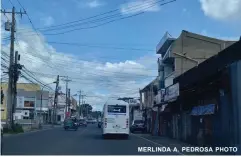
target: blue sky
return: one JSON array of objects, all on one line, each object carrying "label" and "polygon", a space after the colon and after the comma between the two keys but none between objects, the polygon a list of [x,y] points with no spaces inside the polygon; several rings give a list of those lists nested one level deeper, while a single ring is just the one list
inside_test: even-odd
[{"label": "blue sky", "polygon": [[[121,94],[125,93],[127,86],[130,93],[144,87],[153,77],[157,75],[157,68],[155,52],[155,48],[158,43],[167,30],[174,37],[178,37],[183,29],[192,32],[218,38],[229,39],[237,39],[241,33],[241,15],[241,0],[177,0],[176,2],[161,6],[157,5],[145,10],[145,13],[138,16],[114,22],[100,27],[89,29],[75,31],[60,35],[44,35],[44,33],[57,33],[53,31],[49,32],[38,31],[43,39],[36,38],[36,33],[32,36],[25,36],[27,33],[19,35],[20,44],[25,51],[30,53],[36,53],[35,56],[26,56],[33,59],[36,63],[28,65],[30,70],[42,73],[55,74],[61,72],[74,78],[81,78],[78,80],[73,80],[70,86],[75,92],[81,88],[87,92],[101,96],[109,94],[113,92]],[[127,7],[137,6],[144,7],[152,2],[157,2],[157,0],[68,0],[33,0],[19,0],[26,10],[36,28],[40,28],[52,26],[65,23],[92,16],[115,9],[120,9],[117,13],[124,17],[135,14],[129,11]],[[71,69],[61,71],[49,69],[39,59],[44,60],[48,60],[47,63],[64,67],[65,62]],[[34,32],[25,14],[22,19],[18,17],[18,26]],[[100,46],[103,48],[95,47],[84,47],[67,45],[63,45],[48,43],[48,41],[53,42],[80,43]],[[3,9],[11,8],[12,4],[7,0],[2,0]],[[16,0],[11,0],[18,11],[21,7]],[[118,82],[122,83],[117,89],[109,87]],[[103,47],[112,47],[125,48],[129,50],[108,49]],[[88,84],[84,83],[80,84],[80,79],[93,81]],[[23,45],[30,45],[38,50],[29,50]],[[41,78],[43,81],[47,82],[54,78]],[[50,57],[46,50],[55,52]],[[137,51],[130,50],[129,48],[142,49]],[[139,71],[134,68],[142,68],[143,71]],[[118,73],[124,71],[121,78]],[[108,75],[101,70],[109,71]],[[135,13],[141,12],[138,9]],[[146,78],[140,76],[147,75]],[[162,1],[167,3],[167,0]],[[6,20],[4,16],[1,17]],[[112,82],[114,78],[115,82]]]},{"label": "blue sky", "polygon": [[[196,33],[200,33],[204,30],[210,34],[216,36],[231,37],[238,36],[241,32],[241,31],[235,22],[231,23],[217,20],[204,15],[204,13],[201,9],[201,3],[197,0],[177,0],[176,2],[163,6],[161,6],[159,12],[149,12],[132,18],[119,21],[97,28],[86,30],[81,30],[62,35],[52,36],[45,36],[48,41],[74,42],[107,45],[119,47],[132,47],[146,49],[155,49],[156,44],[157,44],[165,31],[169,31],[173,36],[178,36],[183,29],[185,29]],[[46,25],[55,25],[91,16],[117,8],[126,1],[119,0],[111,1],[107,1],[101,0],[95,2],[101,5],[92,8],[87,5],[95,0],[69,0],[68,2],[64,0],[53,0],[49,1],[35,0],[34,3],[29,0],[20,0],[20,1],[27,11],[36,28],[46,27]],[[100,56],[102,61],[119,60],[134,59],[144,55],[148,52],[144,51],[133,52],[112,50],[96,48],[90,48],[60,45],[54,45],[57,50],[79,55],[81,58],[94,59],[87,54],[92,54],[97,57]],[[29,25],[29,21],[25,15],[21,21],[20,19],[21,24]],[[4,8],[11,8],[11,5],[8,0],[3,0]],[[18,11],[20,8],[16,0],[12,0]]]}]

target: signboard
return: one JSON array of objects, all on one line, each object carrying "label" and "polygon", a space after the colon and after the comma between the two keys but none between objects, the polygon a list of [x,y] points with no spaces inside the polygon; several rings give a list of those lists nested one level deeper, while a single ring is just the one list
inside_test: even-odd
[{"label": "signboard", "polygon": [[139,105],[140,101],[136,99],[129,99],[128,101],[129,105]]},{"label": "signboard", "polygon": [[70,117],[70,112],[66,112],[66,117]]},{"label": "signboard", "polygon": [[17,96],[17,102],[16,107],[19,108],[24,108],[24,97],[22,96]]},{"label": "signboard", "polygon": [[177,83],[171,86],[167,87],[164,100],[167,101],[173,100],[177,98],[179,95],[179,83]]}]

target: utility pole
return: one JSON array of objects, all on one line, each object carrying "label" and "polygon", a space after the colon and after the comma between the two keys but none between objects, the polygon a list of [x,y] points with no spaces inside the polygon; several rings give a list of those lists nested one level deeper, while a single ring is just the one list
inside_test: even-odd
[{"label": "utility pole", "polygon": [[[68,110],[69,114],[71,110],[70,108],[71,104],[71,100],[70,89],[68,89]],[[70,113],[70,115],[71,115],[71,114]]]},{"label": "utility pole", "polygon": [[17,80],[18,82],[20,72],[19,69],[22,69],[22,65],[18,64],[18,62],[20,59],[20,54],[19,56],[18,51],[15,51],[15,61],[13,67],[14,67],[13,78],[14,76],[13,87],[14,90],[13,95],[13,101],[12,112],[12,116],[15,112],[15,111],[17,103]]},{"label": "utility pole", "polygon": [[81,99],[81,90],[77,92],[79,92],[79,111],[78,111],[80,115],[80,118],[82,116],[81,109],[81,103],[80,105]]},{"label": "utility pole", "polygon": [[56,85],[55,94],[54,101],[53,116],[53,121],[52,125],[56,123],[56,112],[58,100],[58,95],[59,95],[58,91],[59,87],[58,88],[59,84],[59,75],[57,76]]},{"label": "utility pole", "polygon": [[[26,12],[15,12],[15,6],[14,8],[13,6],[12,11],[9,11],[1,10],[1,13],[5,14],[8,13],[12,14],[12,22],[10,23],[9,21],[5,23],[5,30],[11,32],[10,53],[9,70],[8,72],[9,76],[8,86],[7,103],[7,118],[8,116],[7,124],[10,129],[13,128],[13,112],[14,108],[13,107],[14,103],[13,99],[14,89],[14,84],[13,86],[14,80],[13,75],[14,53],[14,43],[15,37],[14,37],[16,21],[15,20],[15,14],[20,14],[22,17],[22,14],[26,14]],[[11,25],[11,29],[10,27]]]},{"label": "utility pole", "polygon": [[67,112],[68,108],[68,82],[72,81],[69,79],[68,80],[68,76],[63,76],[67,79],[64,79],[62,80],[66,82],[66,102],[65,113],[65,117],[66,115],[68,111]]}]

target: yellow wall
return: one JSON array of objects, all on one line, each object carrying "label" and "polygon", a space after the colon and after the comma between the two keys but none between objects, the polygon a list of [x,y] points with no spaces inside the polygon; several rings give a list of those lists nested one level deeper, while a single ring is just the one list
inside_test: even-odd
[{"label": "yellow wall", "polygon": [[[3,104],[1,104],[1,109],[4,109],[4,111],[1,111],[1,120],[6,120],[7,112],[6,103],[7,103],[6,99],[6,95],[8,87],[8,84],[6,83],[2,83],[1,85],[4,93],[4,97]],[[17,85],[17,89],[22,89],[26,91],[36,91],[41,90],[39,85],[35,84],[25,83],[18,83]]]}]

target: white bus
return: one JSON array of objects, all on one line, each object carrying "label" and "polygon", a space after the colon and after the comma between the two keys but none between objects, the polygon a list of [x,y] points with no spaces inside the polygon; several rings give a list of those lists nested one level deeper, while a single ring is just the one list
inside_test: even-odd
[{"label": "white bus", "polygon": [[111,100],[107,101],[103,108],[102,119],[102,134],[104,138],[108,135],[114,134],[115,135],[124,135],[126,139],[127,138],[129,137],[129,105],[127,102],[120,100]]}]

